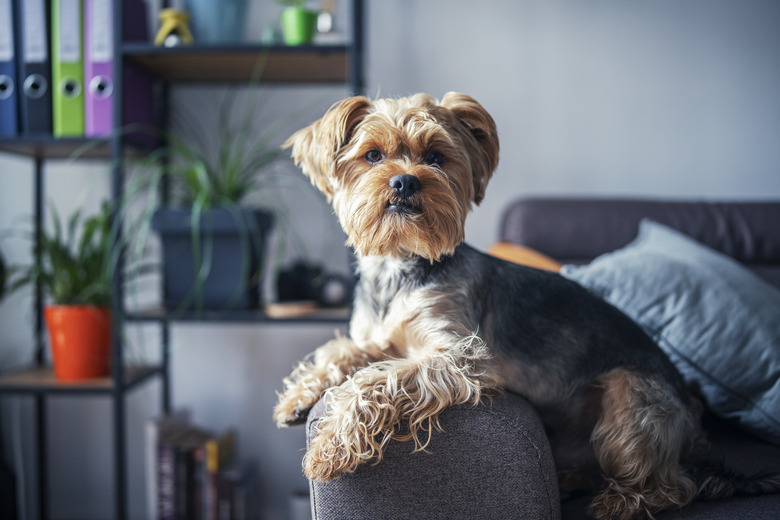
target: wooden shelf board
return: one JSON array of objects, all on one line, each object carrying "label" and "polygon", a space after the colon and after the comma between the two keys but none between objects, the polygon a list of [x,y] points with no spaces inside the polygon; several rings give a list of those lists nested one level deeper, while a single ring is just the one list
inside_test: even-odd
[{"label": "wooden shelf board", "polygon": [[171,310],[159,307],[129,312],[125,318],[135,321],[162,321],[185,322],[206,322],[245,323],[258,322],[266,324],[303,323],[332,323],[339,324],[348,322],[351,315],[351,308],[334,308],[330,309],[320,308],[312,312],[282,317],[272,317],[262,309],[230,310],[203,310],[199,311],[189,310]]},{"label": "wooden shelf board", "polygon": [[248,45],[244,46],[186,47],[164,48],[145,45],[126,45],[123,52],[126,58],[150,70],[160,77],[171,82],[250,82],[258,62],[264,56],[268,57],[259,80],[263,82],[278,82],[301,83],[308,82],[331,83],[343,83],[347,81],[348,71],[347,46],[268,47]]},{"label": "wooden shelf board", "polygon": [[[59,139],[48,136],[38,137],[0,138],[0,153],[6,153],[44,160],[60,159],[67,160],[74,160],[93,159],[106,161],[112,158],[111,137],[85,138],[67,138]],[[153,146],[151,138],[145,138],[150,142],[140,143],[135,142],[133,136],[128,136],[124,138],[123,156],[145,156]]]},{"label": "wooden shelf board", "polygon": [[43,159],[66,159],[74,157],[96,159],[107,159],[111,157],[110,143],[108,139],[65,138],[57,139],[50,136],[35,137],[0,138],[0,151],[18,155]]},{"label": "wooden shelf board", "polygon": [[[65,382],[57,380],[52,367],[37,367],[0,376],[0,393],[111,393],[115,387],[110,377],[98,378],[75,382]],[[133,367],[125,368],[125,387],[131,387],[159,372],[159,368],[147,366],[141,367]]]}]

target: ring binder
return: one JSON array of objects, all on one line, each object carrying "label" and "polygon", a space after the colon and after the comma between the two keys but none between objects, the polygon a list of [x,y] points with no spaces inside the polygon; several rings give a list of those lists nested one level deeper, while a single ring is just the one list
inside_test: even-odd
[{"label": "ring binder", "polygon": [[52,74],[53,88],[52,95],[53,117],[53,132],[55,137],[79,137],[84,135],[84,94],[83,90],[84,70],[82,40],[82,0],[52,0]]},{"label": "ring binder", "polygon": [[113,26],[113,0],[84,0],[84,65],[85,73],[84,82],[87,87],[85,95],[85,135],[89,137],[111,134],[113,125],[113,74],[114,70],[113,59],[113,45],[114,41]]},{"label": "ring binder", "polygon": [[0,0],[0,136],[7,137],[16,136],[18,132],[18,120],[16,76],[16,65],[17,55],[14,25],[13,6],[11,0]]},{"label": "ring binder", "polygon": [[49,25],[50,13],[48,0],[15,0],[19,32],[20,51],[19,76],[21,87],[18,91],[20,135],[51,135],[52,127],[51,100],[51,67],[49,49]]}]

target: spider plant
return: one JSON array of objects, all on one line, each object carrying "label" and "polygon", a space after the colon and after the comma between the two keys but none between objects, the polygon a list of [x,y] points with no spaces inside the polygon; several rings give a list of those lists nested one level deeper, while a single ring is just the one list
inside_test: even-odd
[{"label": "spider plant", "polygon": [[111,305],[112,285],[112,267],[117,254],[113,246],[111,219],[111,206],[105,202],[98,213],[83,219],[79,210],[72,214],[64,227],[59,215],[54,206],[50,206],[53,229],[49,232],[42,228],[37,245],[37,252],[41,260],[26,266],[13,268],[12,273],[13,279],[10,290],[15,290],[27,284],[38,284],[43,292],[57,305],[85,305],[105,307]]},{"label": "spider plant", "polygon": [[[308,185],[275,165],[287,155],[281,148],[281,134],[288,131],[290,125],[322,103],[322,99],[314,99],[282,117],[270,117],[262,112],[267,99],[257,89],[266,58],[261,56],[244,95],[230,90],[221,98],[212,94],[202,103],[191,103],[199,107],[198,111],[183,111],[172,125],[177,131],[166,136],[166,145],[155,150],[142,160],[134,176],[140,183],[129,191],[143,194],[151,228],[162,238],[164,296],[167,307],[176,309],[203,308],[218,309],[258,304],[256,295],[264,276],[268,251],[267,238],[272,226],[285,225],[286,208],[282,199],[275,196],[276,190],[295,184]],[[227,237],[226,226],[234,227],[239,247],[225,247],[221,241]],[[232,294],[214,299],[205,296],[215,287],[220,291],[230,290]],[[222,280],[217,276],[225,270],[236,276],[236,280]],[[293,233],[286,228],[282,234],[287,241]],[[252,208],[259,201],[262,209]]]},{"label": "spider plant", "polygon": [[[146,160],[141,169],[151,172],[151,185],[162,187],[163,205],[152,215],[152,227],[163,236],[164,275],[166,300],[174,307],[230,307],[245,298],[245,289],[250,287],[248,305],[254,305],[264,266],[265,240],[273,218],[270,211],[248,208],[251,196],[268,195],[264,188],[278,182],[278,175],[271,166],[283,156],[276,137],[283,122],[273,122],[259,133],[252,127],[257,117],[253,103],[234,108],[235,96],[230,96],[217,106],[216,124],[203,126],[202,121],[190,121],[181,137],[169,136],[167,147],[155,151]],[[232,229],[230,233],[238,239],[238,247],[216,246],[218,229],[219,240],[227,236],[225,225]],[[226,270],[237,275],[238,280],[215,278],[214,273],[220,272],[217,262]],[[212,299],[212,288],[218,292],[225,287],[235,288],[230,297]],[[187,247],[180,246],[181,223],[188,228]],[[241,109],[241,116],[235,117],[236,109]],[[187,258],[183,249],[189,250],[191,257]]]},{"label": "spider plant", "polygon": [[215,149],[206,142],[187,142],[182,139],[171,138],[171,143],[164,156],[169,162],[167,175],[170,182],[172,204],[204,209],[222,206],[240,205],[246,201],[249,195],[257,191],[264,184],[266,169],[282,157],[282,150],[275,144],[270,144],[276,133],[272,126],[256,138],[252,136],[250,110],[237,124],[231,121],[231,104],[219,110],[218,141]]}]

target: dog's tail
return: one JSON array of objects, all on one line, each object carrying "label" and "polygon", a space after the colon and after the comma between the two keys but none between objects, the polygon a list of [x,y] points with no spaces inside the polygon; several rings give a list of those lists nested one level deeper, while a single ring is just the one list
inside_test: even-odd
[{"label": "dog's tail", "polygon": [[698,464],[691,472],[698,488],[696,500],[710,500],[727,498],[736,495],[760,495],[780,492],[780,473],[762,473],[750,476],[743,475],[725,467],[719,463],[708,462]]}]

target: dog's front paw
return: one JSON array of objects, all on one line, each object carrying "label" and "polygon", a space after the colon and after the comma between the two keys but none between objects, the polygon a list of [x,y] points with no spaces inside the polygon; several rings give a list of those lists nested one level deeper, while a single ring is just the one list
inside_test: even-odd
[{"label": "dog's front paw", "polygon": [[302,409],[298,408],[294,409],[291,413],[287,414],[276,419],[278,425],[284,427],[301,425],[306,423],[311,407],[307,407]]},{"label": "dog's front paw", "polygon": [[[311,480],[329,481],[341,475],[355,471],[359,465],[368,462],[378,463],[382,460],[384,447],[393,436],[398,420],[398,411],[388,403],[380,406],[381,397],[374,392],[361,393],[343,388],[334,388],[325,398],[328,403],[327,412],[320,417],[314,426],[316,432],[309,442],[303,463],[305,475]],[[371,395],[374,402],[369,402],[366,395]]]},{"label": "dog's front paw", "polygon": [[273,418],[279,427],[286,427],[304,424],[313,405],[305,402],[299,393],[288,390],[288,391],[281,395],[277,404],[274,409]]},{"label": "dog's front paw", "polygon": [[362,460],[348,445],[344,445],[341,438],[326,435],[320,432],[310,443],[303,461],[304,474],[309,480],[329,481],[344,474],[353,472]]}]

